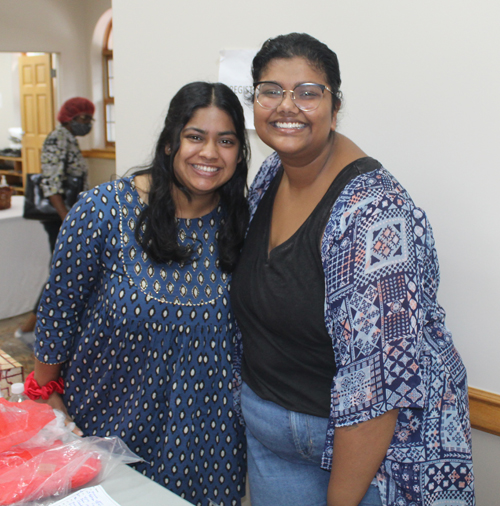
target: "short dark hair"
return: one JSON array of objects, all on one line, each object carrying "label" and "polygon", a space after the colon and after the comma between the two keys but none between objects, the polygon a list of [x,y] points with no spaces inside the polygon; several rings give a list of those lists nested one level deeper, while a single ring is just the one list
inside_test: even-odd
[{"label": "short dark hair", "polygon": [[275,59],[289,59],[295,57],[302,57],[306,59],[319,70],[324,73],[329,87],[333,93],[333,106],[334,110],[340,108],[342,97],[340,90],[341,81],[339,65],[337,55],[325,44],[306,33],[292,33],[285,35],[280,35],[265,41],[261,48],[253,59],[252,68],[252,75],[254,83],[260,81],[261,75],[271,61]]},{"label": "short dark hair", "polygon": [[[243,241],[248,221],[248,208],[245,195],[250,150],[246,132],[243,109],[237,97],[229,87],[221,83],[193,82],[182,87],[171,100],[163,129],[158,139],[152,164],[140,172],[150,174],[151,185],[148,197],[148,205],[140,215],[135,234],[137,240],[152,259],[162,264],[169,261],[188,262],[192,259],[193,250],[178,243],[178,230],[175,215],[175,205],[172,194],[172,185],[175,185],[190,198],[189,192],[174,175],[174,158],[180,147],[182,130],[198,109],[214,106],[227,113],[233,122],[239,145],[239,160],[234,174],[230,180],[217,190],[224,209],[224,217],[218,232],[219,262],[222,271],[231,272],[235,266]],[[166,153],[167,145],[171,149]]]}]

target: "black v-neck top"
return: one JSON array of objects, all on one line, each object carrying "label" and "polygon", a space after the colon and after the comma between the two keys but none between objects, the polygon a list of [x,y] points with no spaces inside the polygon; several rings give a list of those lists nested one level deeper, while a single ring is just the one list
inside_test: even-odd
[{"label": "black v-neck top", "polygon": [[347,183],[359,174],[373,170],[381,165],[369,157],[357,160],[345,167],[337,176],[321,200],[306,220],[289,239],[268,252],[272,212],[275,197],[282,175],[283,169],[277,174],[259,205],[251,224],[238,265],[233,275],[230,300],[243,337],[242,378],[260,398],[274,402],[287,409],[322,417],[329,417],[331,384],[336,371],[335,360],[331,339],[326,329],[324,317],[325,283],[320,250],[323,233],[333,205]]}]

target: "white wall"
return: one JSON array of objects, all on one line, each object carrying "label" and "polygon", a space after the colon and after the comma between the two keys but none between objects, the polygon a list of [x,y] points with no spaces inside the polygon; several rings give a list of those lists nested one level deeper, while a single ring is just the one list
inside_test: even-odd
[{"label": "white wall", "polygon": [[21,127],[21,121],[19,108],[14,99],[14,95],[19,86],[17,67],[13,69],[14,60],[17,56],[14,57],[12,53],[4,53],[0,52],[0,149],[6,148],[10,145],[8,129],[12,127]]},{"label": "white wall", "polygon": [[[440,300],[448,313],[448,324],[466,364],[471,386],[500,393],[500,342],[496,319],[500,298],[499,230],[500,200],[497,194],[500,181],[497,147],[500,139],[500,29],[500,3],[496,0],[376,0],[335,0],[310,4],[293,0],[230,2],[221,0],[184,2],[142,1],[138,10],[136,0],[117,0],[113,2],[117,123],[117,169],[119,173],[148,160],[172,95],[185,83],[195,80],[217,80],[219,49],[257,48],[269,37],[293,31],[307,32],[325,42],[338,53],[342,72],[345,101],[339,130],[355,140],[366,152],[380,160],[407,187],[417,203],[427,211],[434,228],[442,272]],[[500,439],[479,434],[481,452],[475,455],[479,469],[486,469],[489,461],[500,454]],[[486,498],[500,496],[500,480],[489,480],[483,475],[478,495],[478,505],[494,504]],[[268,150],[252,135],[254,172]]]},{"label": "white wall", "polygon": [[99,158],[86,158],[89,170],[88,175],[89,182],[89,186],[92,187],[103,183],[112,181],[116,179],[116,168],[114,160]]},{"label": "white wall", "polygon": [[[266,38],[291,31],[305,31],[327,43],[339,55],[345,100],[339,129],[392,171],[409,190],[417,203],[427,211],[434,228],[442,269],[440,299],[448,313],[448,322],[468,368],[470,385],[500,393],[500,370],[496,363],[500,353],[495,310],[499,303],[500,264],[497,260],[500,238],[497,233],[500,202],[496,193],[500,178],[496,150],[500,136],[500,62],[498,58],[500,5],[498,0],[423,0],[416,2],[397,0],[339,0],[304,8],[304,2],[255,0],[250,4],[218,0],[175,3],[144,0],[139,11],[134,0],[116,0],[113,6],[115,53],[117,126],[117,171],[122,173],[132,166],[145,162],[150,155],[170,99],[181,85],[197,79],[217,80],[219,49],[258,48]],[[258,166],[267,151],[253,135],[253,171]]]},{"label": "white wall", "polygon": [[59,79],[59,89],[61,102],[74,96],[90,96],[90,52],[93,30],[101,14],[111,7],[111,0],[87,0],[80,2],[61,0],[17,0],[13,2],[2,0],[0,4],[0,51],[23,52],[46,52],[59,53],[60,74]]}]

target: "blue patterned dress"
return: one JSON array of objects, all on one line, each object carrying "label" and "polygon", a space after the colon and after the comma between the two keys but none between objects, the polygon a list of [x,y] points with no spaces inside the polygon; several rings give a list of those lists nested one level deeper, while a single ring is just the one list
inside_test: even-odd
[{"label": "blue patterned dress", "polygon": [[190,266],[173,263],[159,265],[151,261],[136,241],[134,236],[138,215],[145,205],[138,195],[132,177],[101,185],[83,194],[63,223],[54,255],[52,271],[39,308],[35,354],[39,361],[49,364],[64,363],[62,372],[66,386],[64,400],[70,414],[86,435],[117,436],[146,461],[135,466],[141,472],[194,504],[207,504],[209,499],[220,505],[237,505],[244,490],[245,473],[243,431],[233,408],[231,358],[235,335],[229,304],[228,289],[230,277],[218,269],[217,230],[223,215],[221,207],[198,219],[179,220],[179,239],[182,244],[195,243],[196,259]]},{"label": "blue patterned dress", "polygon": [[[415,206],[407,192],[387,170],[382,168],[354,178],[346,187],[334,205],[324,233],[321,249],[322,262],[325,275],[325,324],[332,341],[338,371],[332,382],[330,418],[322,464],[324,469],[331,469],[333,443],[335,428],[367,421],[392,409],[400,408],[393,440],[376,476],[383,506],[470,506],[475,505],[466,371],[445,324],[445,312],[437,301],[439,270],[432,230],[424,212]],[[281,165],[278,155],[274,153],[264,163],[254,181],[249,194],[251,217]],[[237,344],[236,385],[240,385],[241,341]]]}]

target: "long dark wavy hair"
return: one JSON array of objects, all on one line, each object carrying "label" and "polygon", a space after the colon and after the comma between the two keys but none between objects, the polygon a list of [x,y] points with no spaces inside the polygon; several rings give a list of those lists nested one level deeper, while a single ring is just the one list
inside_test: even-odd
[{"label": "long dark wavy hair", "polygon": [[[182,130],[198,109],[214,106],[227,113],[233,122],[239,143],[239,160],[233,177],[217,190],[223,210],[223,217],[218,231],[219,265],[224,272],[231,272],[235,267],[243,242],[249,215],[245,194],[250,152],[245,126],[243,109],[237,97],[230,88],[221,83],[193,82],[182,87],[171,101],[162,131],[156,145],[154,157],[150,166],[136,173],[149,174],[151,183],[148,196],[149,202],[140,215],[135,233],[136,240],[156,263],[174,262],[187,263],[193,260],[193,252],[197,250],[193,245],[183,246],[179,244],[175,205],[172,192],[173,184],[190,198],[189,192],[174,175],[174,158],[180,147]],[[166,153],[166,146],[170,147],[169,154]]]}]

